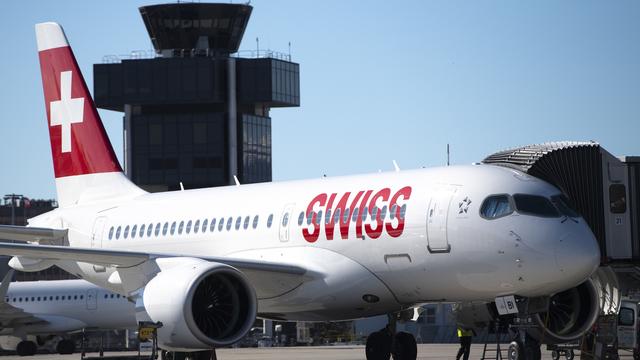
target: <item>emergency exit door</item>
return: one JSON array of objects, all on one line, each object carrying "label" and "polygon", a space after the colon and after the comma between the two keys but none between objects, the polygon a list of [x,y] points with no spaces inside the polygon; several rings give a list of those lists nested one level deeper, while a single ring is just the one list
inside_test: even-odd
[{"label": "emergency exit door", "polygon": [[432,253],[447,253],[451,250],[447,236],[447,225],[450,202],[455,192],[455,187],[441,187],[436,190],[430,200],[427,212],[427,228],[428,250]]},{"label": "emergency exit door", "polygon": [[97,290],[93,289],[89,289],[86,293],[86,301],[87,309],[90,310],[96,310],[97,308]]}]

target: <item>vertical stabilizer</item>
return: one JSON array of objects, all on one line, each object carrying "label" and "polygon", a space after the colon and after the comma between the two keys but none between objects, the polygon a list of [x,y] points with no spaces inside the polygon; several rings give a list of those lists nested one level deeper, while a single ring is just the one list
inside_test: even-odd
[{"label": "vertical stabilizer", "polygon": [[42,77],[46,111],[48,122],[59,206],[64,206],[119,197],[135,196],[144,192],[128,180],[123,174],[93,101],[62,28],[59,24],[51,22],[36,24],[36,36]]}]

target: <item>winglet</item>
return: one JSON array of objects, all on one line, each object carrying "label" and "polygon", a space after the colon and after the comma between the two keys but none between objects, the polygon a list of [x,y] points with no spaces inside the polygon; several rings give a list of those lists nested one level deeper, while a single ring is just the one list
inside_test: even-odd
[{"label": "winglet", "polygon": [[0,285],[0,302],[4,301],[4,299],[8,291],[9,285],[13,277],[15,270],[11,269],[6,273],[6,274],[3,279],[1,284]]}]

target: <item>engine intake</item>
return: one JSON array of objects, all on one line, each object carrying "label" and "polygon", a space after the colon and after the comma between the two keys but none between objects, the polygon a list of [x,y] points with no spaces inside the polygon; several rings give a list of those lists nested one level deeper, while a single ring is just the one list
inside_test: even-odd
[{"label": "engine intake", "polygon": [[189,351],[229,345],[243,338],[253,325],[257,311],[257,302],[254,290],[240,271],[228,265],[191,258],[156,259],[161,270],[146,286],[142,297],[144,310],[137,307],[137,320],[161,321],[163,325],[158,331],[159,346],[166,350]]},{"label": "engine intake", "polygon": [[535,314],[532,319],[539,326],[528,331],[531,336],[545,343],[557,343],[573,341],[579,338],[584,334],[594,325],[600,312],[600,303],[598,294],[598,290],[593,280],[587,279],[586,281],[575,287],[556,294],[551,297],[549,303],[549,308],[547,312]]}]

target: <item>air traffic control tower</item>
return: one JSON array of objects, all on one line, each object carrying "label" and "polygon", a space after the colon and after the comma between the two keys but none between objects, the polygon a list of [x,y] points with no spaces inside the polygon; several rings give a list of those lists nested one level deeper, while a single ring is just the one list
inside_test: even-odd
[{"label": "air traffic control tower", "polygon": [[290,56],[269,51],[250,51],[245,58],[238,50],[252,11],[252,6],[239,4],[201,3],[174,3],[160,5],[144,6],[139,9],[155,50],[153,56],[133,56],[128,59],[112,58],[104,63],[94,65],[94,98],[99,108],[124,112],[124,162],[126,175],[140,186],[149,191],[177,190],[182,182],[187,189],[233,184],[235,174],[241,183],[265,182],[272,180],[271,163],[271,120],[269,113],[271,108],[299,106],[299,64],[291,62]]}]

